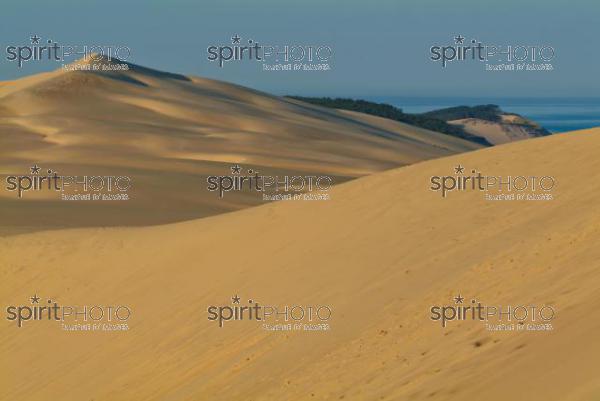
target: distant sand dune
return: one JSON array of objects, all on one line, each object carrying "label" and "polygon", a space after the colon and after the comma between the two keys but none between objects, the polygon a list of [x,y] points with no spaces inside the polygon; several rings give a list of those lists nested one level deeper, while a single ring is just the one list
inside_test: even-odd
[{"label": "distant sand dune", "polygon": [[495,145],[507,143],[514,141],[523,140],[532,138],[532,129],[531,122],[525,122],[530,125],[523,125],[523,118],[515,115],[503,115],[501,123],[475,118],[468,118],[450,121],[449,123],[461,126],[469,133],[475,135],[485,138],[489,142]]},{"label": "distant sand dune", "polygon": [[[150,225],[208,216],[263,203],[255,194],[232,194],[227,201],[221,201],[205,190],[207,174],[226,174],[233,163],[240,163],[271,174],[325,174],[334,176],[336,184],[356,177],[424,160],[477,149],[475,144],[406,125],[359,114],[326,109],[282,98],[228,83],[158,71],[132,65],[129,72],[54,71],[4,83],[0,87],[0,175],[23,175],[35,164],[69,175],[128,175],[133,179],[133,199],[127,203],[108,203],[90,213],[90,206],[75,201],[69,204],[40,195],[45,203],[39,203],[33,195],[19,201],[8,198],[2,176],[0,202],[0,235],[32,230],[68,227]],[[178,201],[181,185],[185,185],[188,198]]]}]

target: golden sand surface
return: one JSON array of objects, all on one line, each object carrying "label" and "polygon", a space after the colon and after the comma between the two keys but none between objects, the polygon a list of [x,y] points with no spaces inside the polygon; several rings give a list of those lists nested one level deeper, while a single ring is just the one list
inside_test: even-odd
[{"label": "golden sand surface", "polygon": [[[2,305],[29,305],[33,294],[66,305],[128,305],[132,311],[128,332],[73,332],[61,330],[56,321],[26,321],[21,328],[6,319],[0,326],[0,361],[11,367],[1,374],[0,399],[30,401],[241,400],[385,400],[586,401],[599,399],[600,304],[600,158],[600,128],[528,140],[421,162],[364,177],[333,187],[329,201],[283,201],[190,221],[149,227],[91,228],[39,232],[0,238],[0,290]],[[272,305],[330,305],[333,311],[328,332],[273,332],[250,320],[228,322],[221,328],[206,317],[209,305],[230,305],[234,295]],[[430,306],[450,304],[457,294],[493,305],[552,305],[556,313],[552,331],[490,331],[478,320],[451,321],[445,328],[430,319]],[[430,187],[430,176],[452,175],[458,165],[490,175],[554,176],[556,183],[551,201],[489,201],[478,191],[454,191],[444,198]],[[54,142],[64,144],[75,142],[75,132],[68,131],[54,134]],[[297,107],[277,99],[256,97],[280,110]],[[142,146],[160,153],[165,147],[146,142]],[[228,99],[241,110],[250,106]],[[118,133],[106,133],[116,142]],[[365,161],[360,170],[374,165]]]},{"label": "golden sand surface", "polygon": [[4,83],[0,86],[0,182],[4,188],[6,176],[28,175],[30,167],[36,165],[66,176],[128,176],[132,182],[129,202],[104,202],[100,205],[83,202],[62,202],[59,195],[50,191],[30,192],[18,200],[13,192],[0,191],[0,235],[60,228],[112,226],[139,226],[182,221],[223,213],[264,203],[247,192],[232,193],[224,200],[215,199],[206,189],[206,176],[227,174],[233,163],[270,176],[318,174],[331,176],[335,183],[420,161],[477,149],[479,145],[446,135],[358,113],[348,113],[319,107],[223,82],[168,73],[132,65],[130,71],[71,71],[63,69]]}]

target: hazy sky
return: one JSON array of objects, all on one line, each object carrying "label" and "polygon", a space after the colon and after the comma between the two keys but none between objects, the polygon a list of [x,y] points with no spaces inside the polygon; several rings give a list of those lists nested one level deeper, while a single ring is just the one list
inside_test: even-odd
[{"label": "hazy sky", "polygon": [[[522,0],[518,1],[456,0],[404,0],[336,1],[328,0],[276,1],[218,0],[112,1],[21,0],[2,5],[0,80],[8,80],[40,71],[58,68],[60,64],[30,62],[20,69],[7,59],[6,46],[28,46],[34,33],[44,40],[50,38],[62,45],[106,44],[128,46],[132,51],[131,62],[158,69],[220,79],[279,94],[350,96],[476,96],[480,97],[525,96],[600,96],[600,52],[596,44],[600,35],[600,2],[596,0]],[[207,46],[229,45],[234,34],[265,44],[283,45],[287,44],[330,45],[334,51],[331,72],[262,71],[259,63],[230,63],[221,68],[207,60]],[[469,40],[475,38],[485,44],[504,45],[547,45],[555,48],[554,72],[485,71],[482,62],[454,62],[445,68],[429,59],[429,46],[454,44],[453,37],[459,34]]]}]

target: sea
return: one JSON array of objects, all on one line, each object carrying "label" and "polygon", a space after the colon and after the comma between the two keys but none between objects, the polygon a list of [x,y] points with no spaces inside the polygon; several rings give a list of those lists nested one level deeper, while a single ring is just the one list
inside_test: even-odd
[{"label": "sea", "polygon": [[402,109],[405,113],[420,113],[438,109],[463,105],[468,106],[487,104],[495,104],[500,106],[504,111],[519,114],[538,123],[552,133],[556,133],[576,130],[600,126],[600,98],[475,98],[453,97],[370,97],[365,100],[381,103],[387,103]]}]

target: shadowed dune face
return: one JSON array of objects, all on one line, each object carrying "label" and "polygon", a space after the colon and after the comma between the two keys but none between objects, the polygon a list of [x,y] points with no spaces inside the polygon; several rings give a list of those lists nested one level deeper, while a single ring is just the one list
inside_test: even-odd
[{"label": "shadowed dune face", "polygon": [[[588,401],[600,397],[599,357],[600,301],[600,203],[600,161],[594,154],[600,143],[600,128],[530,140],[420,163],[352,181],[334,188],[329,202],[279,202],[199,220],[156,227],[66,230],[0,238],[0,269],[3,304],[20,305],[35,293],[69,304],[122,304],[132,306],[131,330],[121,333],[72,333],[61,331],[54,322],[33,322],[19,329],[6,320],[0,327],[0,358],[11,367],[1,378],[0,399],[46,401],[49,393],[65,401],[94,400],[385,400]],[[234,294],[266,304],[325,304],[333,307],[330,332],[268,332],[252,321],[230,322],[221,329],[207,318],[207,305],[229,305]],[[458,294],[494,305],[525,304],[551,304],[556,311],[552,332],[490,332],[478,321],[455,321],[445,329],[430,319],[430,306],[448,304]],[[478,191],[455,192],[444,199],[429,187],[430,176],[450,174],[458,164],[494,175],[554,176],[557,182],[552,201],[486,201]]]},{"label": "shadowed dune face", "polygon": [[450,121],[448,122],[463,127],[468,133],[485,138],[489,142],[495,145],[507,143],[520,140],[530,139],[541,135],[536,131],[539,127],[530,121],[526,120],[519,116],[513,115],[502,115],[502,122],[489,121],[476,118],[468,118]]},{"label": "shadowed dune face", "polygon": [[[71,71],[60,70],[5,83],[0,87],[0,171],[4,188],[4,175],[25,175],[30,166],[37,165],[72,176],[117,174],[132,177],[132,199],[122,204],[109,203],[93,209],[79,201],[66,204],[54,198],[16,200],[0,191],[0,216],[4,232],[27,231],[35,228],[156,224],[212,215],[262,203],[254,194],[232,195],[228,201],[217,201],[206,190],[206,175],[226,174],[232,164],[238,163],[266,174],[319,174],[332,176],[335,183],[379,171],[424,160],[476,149],[477,145],[443,135],[358,114],[350,114],[303,104],[227,83],[166,73],[132,65],[130,71],[108,72]],[[21,221],[17,214],[31,215],[31,222]]]}]

